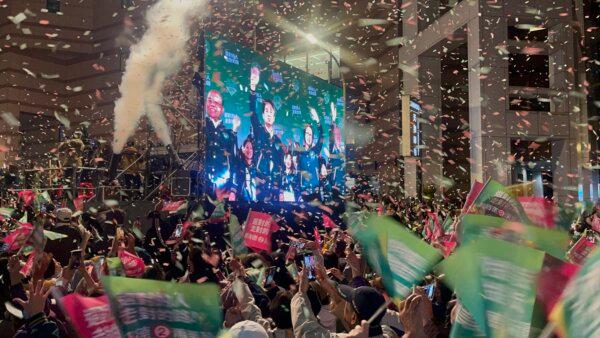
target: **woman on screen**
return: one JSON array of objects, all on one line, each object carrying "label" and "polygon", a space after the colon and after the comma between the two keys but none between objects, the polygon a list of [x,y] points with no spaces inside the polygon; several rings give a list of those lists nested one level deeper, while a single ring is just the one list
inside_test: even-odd
[{"label": "woman on screen", "polygon": [[291,202],[296,202],[299,196],[298,191],[298,174],[295,168],[292,154],[289,151],[284,154],[284,171],[282,177],[281,192],[279,198],[280,201]]},{"label": "woman on screen", "polygon": [[318,132],[319,132],[317,143],[313,145],[314,142],[313,129],[311,125],[307,124],[304,129],[304,144],[297,150],[298,164],[298,168],[300,176],[300,185],[304,195],[309,199],[316,191],[319,186],[319,163],[318,159],[322,149],[323,139],[323,130],[317,113],[314,108],[310,108],[311,119],[317,123]]},{"label": "woman on screen", "polygon": [[241,154],[238,165],[238,169],[235,178],[238,194],[237,198],[243,201],[248,201],[257,202],[257,187],[260,180],[258,177],[254,162],[254,143],[253,138],[249,137],[244,140],[240,153]]},{"label": "woman on screen", "polygon": [[331,199],[332,186],[329,177],[327,165],[325,160],[323,157],[319,157],[318,161],[319,163],[319,196],[321,201],[327,201]]}]

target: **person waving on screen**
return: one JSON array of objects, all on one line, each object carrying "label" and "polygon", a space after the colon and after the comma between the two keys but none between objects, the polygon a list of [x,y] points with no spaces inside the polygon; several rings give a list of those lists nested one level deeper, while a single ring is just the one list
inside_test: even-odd
[{"label": "person waving on screen", "polygon": [[264,123],[260,123],[256,110],[257,103],[258,99],[256,91],[260,78],[260,69],[256,66],[252,66],[250,74],[250,116],[252,128],[252,132],[257,155],[256,166],[259,176],[264,183],[258,188],[258,200],[271,200],[278,196],[279,184],[281,180],[281,174],[283,170],[283,158],[285,147],[275,132],[274,127],[276,115],[276,108],[272,101],[263,99],[262,119]]},{"label": "person waving on screen", "polygon": [[318,133],[318,138],[316,144],[314,144],[314,129],[310,123],[306,124],[304,128],[304,136],[303,145],[298,149],[296,151],[298,159],[298,170],[300,174],[300,180],[301,186],[304,191],[303,194],[310,199],[310,195],[314,194],[319,185],[319,156],[322,149],[323,141],[323,129],[317,112],[315,108],[309,108],[311,118],[317,125]]},{"label": "person waving on screen", "polygon": [[211,197],[221,199],[231,193],[233,188],[233,178],[234,162],[237,152],[237,130],[240,125],[240,119],[236,116],[233,121],[233,130],[228,129],[223,125],[222,116],[224,111],[222,95],[216,90],[212,90],[208,92],[206,102],[206,161],[205,168],[207,187],[207,192]]}]

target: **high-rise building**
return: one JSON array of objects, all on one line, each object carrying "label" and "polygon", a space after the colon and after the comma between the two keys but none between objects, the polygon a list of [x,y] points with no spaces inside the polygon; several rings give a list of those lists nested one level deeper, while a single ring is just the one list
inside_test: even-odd
[{"label": "high-rise building", "polygon": [[584,33],[584,10],[581,1],[525,1],[500,0],[460,1],[424,0],[403,2],[401,18],[403,44],[399,51],[400,68],[402,72],[402,94],[418,108],[418,129],[420,156],[404,153],[405,173],[403,179],[406,195],[416,195],[429,186],[437,195],[453,189],[468,190],[470,182],[494,179],[505,184],[533,182],[535,195],[555,198],[559,201],[596,198],[597,186],[590,167],[586,67],[582,52]]},{"label": "high-rise building", "polygon": [[88,131],[95,137],[109,139],[112,129],[112,114],[126,55],[127,36],[127,24],[133,27],[132,21],[139,17],[139,13],[125,8],[126,2],[119,0],[92,1],[56,0],[24,0],[20,1],[0,1],[0,16],[3,41],[0,47],[0,109],[2,116],[0,120],[0,164],[6,164],[20,158],[44,164],[43,156],[56,148],[60,137],[68,137],[86,121],[94,125]]}]

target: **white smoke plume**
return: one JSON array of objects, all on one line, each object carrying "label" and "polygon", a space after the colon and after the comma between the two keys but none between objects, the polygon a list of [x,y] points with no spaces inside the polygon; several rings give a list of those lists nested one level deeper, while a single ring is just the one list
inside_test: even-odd
[{"label": "white smoke plume", "polygon": [[119,90],[121,95],[115,104],[113,152],[120,153],[129,138],[134,132],[141,117],[146,115],[161,141],[166,145],[171,145],[170,131],[162,112],[160,105],[162,101],[162,91],[166,79],[177,71],[186,56],[185,49],[186,42],[190,37],[190,24],[191,20],[205,14],[206,0],[160,0],[148,10],[146,14],[147,30],[141,40],[131,48],[130,53]]}]

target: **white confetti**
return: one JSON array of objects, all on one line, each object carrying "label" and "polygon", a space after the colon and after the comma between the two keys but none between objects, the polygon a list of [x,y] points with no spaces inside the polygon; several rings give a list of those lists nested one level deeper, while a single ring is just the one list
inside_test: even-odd
[{"label": "white confetti", "polygon": [[8,112],[3,112],[0,115],[4,121],[8,124],[13,127],[17,127],[20,126],[20,122],[16,119],[12,113]]},{"label": "white confetti", "polygon": [[10,16],[7,18],[11,21],[16,25],[18,25],[25,20],[26,20],[27,16],[23,13],[22,12],[13,17],[11,16]]},{"label": "white confetti", "polygon": [[22,69],[29,75],[35,78],[37,77],[35,73],[26,68],[23,67]]},{"label": "white confetti", "polygon": [[65,117],[61,115],[57,112],[54,112],[54,115],[57,120],[62,124],[66,127],[64,128],[70,129],[70,120]]}]

